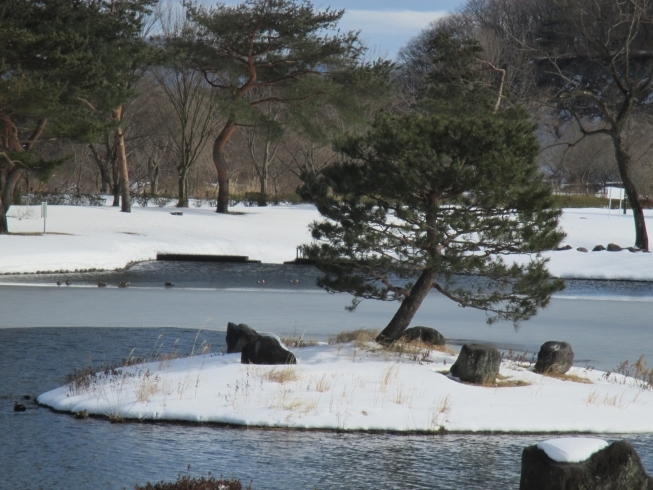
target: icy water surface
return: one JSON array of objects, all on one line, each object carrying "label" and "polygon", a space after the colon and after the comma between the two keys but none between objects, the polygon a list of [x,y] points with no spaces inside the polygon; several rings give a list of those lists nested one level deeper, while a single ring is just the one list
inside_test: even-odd
[{"label": "icy water surface", "polygon": [[[292,290],[317,290],[316,281],[319,272],[315,267],[275,264],[200,262],[166,261],[139,262],[124,270],[84,273],[0,275],[0,284],[35,284],[55,286],[58,281],[65,287],[65,281],[70,280],[73,286],[97,287],[98,282],[104,282],[109,287],[115,287],[121,282],[130,282],[132,287],[162,288],[166,282],[173,282],[175,288],[244,289],[267,290],[273,289]],[[596,297],[607,296],[627,298],[653,298],[653,282],[635,281],[616,281],[566,279],[566,289],[556,296],[587,297]],[[474,277],[458,277],[462,284],[475,282]]]},{"label": "icy water surface", "polygon": [[[82,367],[90,363],[118,362],[134,350],[134,354],[148,356],[156,342],[171,345],[177,340],[182,353],[190,351],[195,342],[210,341],[214,352],[224,346],[224,333],[183,329],[139,328],[72,328],[0,329],[0,344],[4,347],[0,362],[0,423],[2,438],[0,446],[0,489],[123,489],[150,481],[173,480],[191,464],[191,474],[198,476],[210,472],[252,482],[254,490],[373,489],[518,489],[521,452],[525,446],[538,442],[547,436],[478,436],[472,435],[406,436],[235,429],[206,426],[131,423],[115,424],[96,419],[78,420],[26,402],[28,409],[25,413],[12,412],[13,404],[25,395],[35,396],[61,384],[65,375],[75,367]],[[626,436],[609,436],[611,441],[625,437],[635,446],[649,473],[653,473],[653,436]]]},{"label": "icy water surface", "polygon": [[[111,424],[103,420],[78,420],[26,402],[27,412],[13,413],[13,404],[61,385],[67,372],[89,364],[116,363],[131,354],[148,357],[156,345],[168,350],[176,341],[182,355],[206,340],[216,352],[223,346],[226,321],[245,322],[262,331],[283,335],[295,333],[322,340],[343,330],[385,326],[398,304],[366,301],[352,314],[344,311],[351,298],[347,295],[329,295],[315,287],[316,269],[309,267],[251,264],[147,262],[123,271],[79,274],[1,276],[0,305],[0,489],[123,489],[149,481],[172,480],[190,464],[195,477],[210,472],[253,482],[253,489],[518,489],[521,450],[547,436],[492,436],[470,435],[413,436],[253,430],[173,424]],[[550,306],[517,330],[507,323],[486,326],[484,313],[459,307],[437,294],[429,294],[413,323],[437,327],[454,347],[469,341],[489,342],[504,350],[534,353],[545,340],[567,340],[573,344],[577,365],[611,369],[625,359],[635,360],[641,353],[653,361],[653,283],[567,281],[567,290],[553,299]],[[625,436],[637,449],[649,473],[653,473],[653,436]],[[119,281],[130,281],[130,289],[117,289]],[[57,287],[54,283],[68,279],[72,285]],[[109,283],[107,288],[97,288],[98,281]],[[166,281],[174,282],[174,288],[163,288]]]}]

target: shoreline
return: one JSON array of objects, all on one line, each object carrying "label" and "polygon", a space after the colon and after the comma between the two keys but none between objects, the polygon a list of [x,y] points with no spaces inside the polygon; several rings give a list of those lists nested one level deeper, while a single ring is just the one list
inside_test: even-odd
[{"label": "shoreline", "polygon": [[[595,436],[600,435],[604,436],[619,435],[653,435],[653,431],[649,432],[607,432],[585,431],[494,431],[448,430],[444,428],[436,430],[402,430],[380,429],[353,429],[292,427],[276,426],[250,425],[209,421],[204,422],[200,421],[177,420],[167,419],[125,418],[119,421],[112,421],[109,415],[101,414],[88,414],[87,418],[105,421],[112,424],[132,424],[165,425],[197,427],[205,426],[231,430],[276,432],[283,431],[314,433],[320,433],[368,435],[390,435],[404,437],[412,436],[429,437],[441,437],[449,435],[475,435],[487,437],[514,436],[525,436],[591,435]],[[75,413],[67,410],[60,410],[36,401],[36,405],[40,408],[48,410],[54,413],[76,418]]]}]

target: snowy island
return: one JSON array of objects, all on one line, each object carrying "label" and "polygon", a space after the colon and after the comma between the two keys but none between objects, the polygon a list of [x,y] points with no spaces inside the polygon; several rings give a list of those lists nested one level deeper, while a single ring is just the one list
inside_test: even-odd
[{"label": "snowy island", "polygon": [[430,351],[422,345],[385,349],[368,341],[357,341],[296,348],[297,365],[254,365],[241,363],[241,354],[204,354],[178,359],[163,359],[93,374],[81,374],[69,384],[40,395],[38,402],[60,411],[105,416],[112,420],[182,421],[256,427],[276,427],[300,429],[418,432],[521,432],[653,433],[653,393],[644,382],[621,375],[574,367],[564,376],[552,377],[536,374],[530,365],[519,360],[503,360],[496,382],[484,386],[462,383],[448,372],[457,355],[447,349]]}]

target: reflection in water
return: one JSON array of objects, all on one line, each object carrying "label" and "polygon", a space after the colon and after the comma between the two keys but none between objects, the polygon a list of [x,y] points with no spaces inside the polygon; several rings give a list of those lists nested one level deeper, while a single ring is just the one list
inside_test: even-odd
[{"label": "reflection in water", "polygon": [[[34,328],[30,329],[0,329],[0,345],[5,347],[0,358],[0,426],[3,434],[12,436],[0,445],[0,488],[123,489],[148,481],[173,480],[191,464],[191,474],[198,476],[209,472],[239,478],[247,484],[252,479],[254,490],[359,489],[495,489],[518,488],[522,447],[541,441],[544,436],[482,436],[478,435],[402,436],[383,434],[339,434],[333,433],[219,428],[214,426],[133,423],[111,424],[103,420],[80,420],[29,404],[26,413],[13,413],[12,404],[26,394],[33,396],[59,385],[67,372],[90,363],[118,362],[135,349],[133,354],[148,356],[155,344],[170,346],[177,340],[182,354],[190,351],[195,340],[211,342],[213,352],[224,348],[224,333],[186,329]],[[649,473],[653,473],[653,436],[627,436],[639,453]]]}]

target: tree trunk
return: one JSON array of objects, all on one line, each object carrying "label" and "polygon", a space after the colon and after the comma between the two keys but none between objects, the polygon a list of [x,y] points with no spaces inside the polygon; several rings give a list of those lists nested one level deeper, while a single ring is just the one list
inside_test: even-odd
[{"label": "tree trunk", "polygon": [[14,166],[7,175],[4,182],[4,186],[2,189],[2,193],[0,197],[0,233],[8,233],[8,225],[6,215],[12,205],[15,187],[21,176],[22,170],[16,166]]},{"label": "tree trunk", "polygon": [[[124,134],[120,125],[116,130],[115,135],[115,139],[116,157],[119,176],[119,183],[121,199],[121,211],[127,213],[131,213],[130,183],[129,178]],[[113,111],[113,119],[117,121],[122,121],[123,112],[123,108],[121,105],[119,108]]]},{"label": "tree trunk", "polygon": [[188,201],[188,168],[185,167],[179,170],[178,193],[178,200],[177,207],[182,208],[187,208],[189,204]]},{"label": "tree trunk", "polygon": [[101,159],[94,145],[88,144],[89,148],[93,154],[93,158],[99,170],[101,179],[101,185],[100,192],[103,194],[108,194],[110,188],[110,184],[109,165],[109,161]]},{"label": "tree trunk", "polygon": [[387,345],[399,339],[403,334],[420,306],[432,287],[436,276],[436,273],[426,268],[422,273],[412,288],[409,295],[405,297],[396,313],[382,332],[377,336],[376,341],[382,344]]},{"label": "tree trunk", "polygon": [[229,178],[227,168],[227,164],[225,156],[225,148],[236,128],[235,124],[232,120],[228,120],[223,129],[217,137],[213,146],[213,160],[218,176],[218,199],[216,212],[221,213],[228,213],[229,199]]},{"label": "tree trunk", "polygon": [[260,190],[258,202],[258,206],[267,206],[268,202],[267,195],[267,189],[268,173],[267,162],[264,162],[264,164],[260,174]]},{"label": "tree trunk", "polygon": [[148,172],[150,180],[150,195],[155,198],[158,193],[158,184],[160,173],[160,167],[159,162],[153,158],[148,158]]},{"label": "tree trunk", "polygon": [[635,223],[636,238],[635,239],[635,246],[641,249],[645,250],[649,249],[645,219],[643,209],[639,201],[639,196],[634,183],[631,178],[630,172],[631,159],[620,131],[616,131],[611,135],[613,141],[616,161],[628,200],[631,206]]},{"label": "tree trunk", "polygon": [[9,232],[5,209],[1,198],[0,201],[0,234],[6,234]]}]

